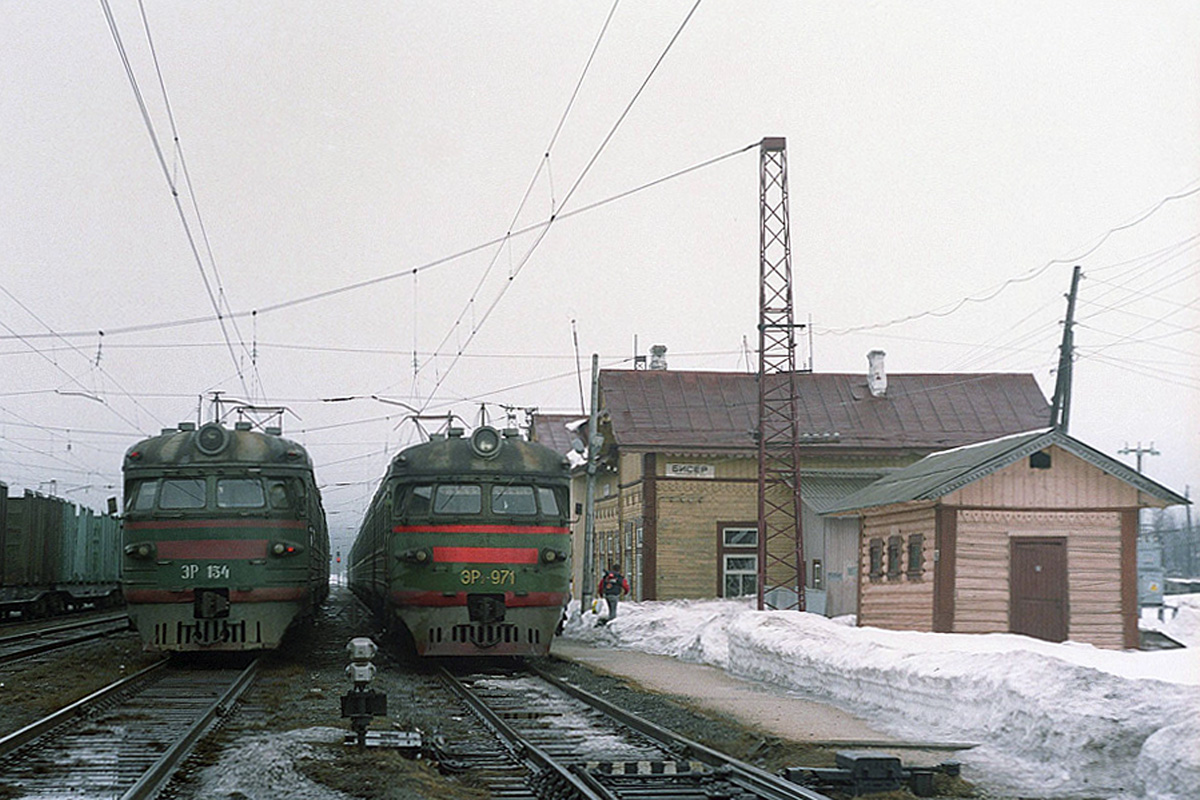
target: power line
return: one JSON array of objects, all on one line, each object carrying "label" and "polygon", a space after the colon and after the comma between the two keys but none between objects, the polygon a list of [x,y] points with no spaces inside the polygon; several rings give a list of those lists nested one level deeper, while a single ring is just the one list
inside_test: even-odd
[{"label": "power line", "polygon": [[[220,302],[215,294],[181,201],[178,188],[169,168],[156,130],[150,117],[146,101],[139,85],[108,0],[100,0],[114,42],[169,189],[193,257],[236,370],[244,392],[250,394],[226,326]],[[184,172],[185,182],[191,195],[200,228],[204,231],[202,221],[183,157],[183,153],[150,32],[144,8],[139,0],[143,22],[161,87],[167,114],[171,124],[174,146]],[[213,261],[214,276],[220,289],[219,278]],[[206,232],[204,236],[207,245],[208,241]]]},{"label": "power line", "polygon": [[1127,223],[1111,228],[1100,236],[1099,240],[1081,254],[1068,257],[1051,259],[1041,266],[1030,270],[1025,274],[1004,281],[982,295],[964,297],[946,306],[893,319],[886,322],[843,328],[830,328],[823,331],[815,331],[819,335],[829,334],[840,336],[870,330],[875,330],[909,322],[928,317],[945,317],[955,313],[970,303],[985,303],[995,298],[1010,286],[1030,281],[1038,277],[1056,264],[1066,264],[1081,261],[1099,249],[1114,233],[1131,228],[1144,221],[1170,202],[1186,198],[1200,193],[1200,185],[1192,189],[1164,197],[1144,213]]}]

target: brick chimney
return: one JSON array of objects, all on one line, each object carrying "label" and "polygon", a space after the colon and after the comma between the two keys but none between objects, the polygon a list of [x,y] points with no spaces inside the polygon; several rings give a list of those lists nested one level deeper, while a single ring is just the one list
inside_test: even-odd
[{"label": "brick chimney", "polygon": [[885,397],[887,386],[887,379],[884,364],[885,351],[880,350],[872,350],[867,355],[869,366],[867,380],[869,391],[873,397]]}]

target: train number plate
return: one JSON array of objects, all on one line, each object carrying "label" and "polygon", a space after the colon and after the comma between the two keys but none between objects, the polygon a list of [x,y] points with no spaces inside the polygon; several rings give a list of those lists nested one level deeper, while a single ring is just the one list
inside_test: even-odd
[{"label": "train number plate", "polygon": [[469,586],[481,585],[489,586],[515,585],[515,571],[511,569],[493,569],[489,570],[471,569],[463,569],[460,574],[461,584]]}]

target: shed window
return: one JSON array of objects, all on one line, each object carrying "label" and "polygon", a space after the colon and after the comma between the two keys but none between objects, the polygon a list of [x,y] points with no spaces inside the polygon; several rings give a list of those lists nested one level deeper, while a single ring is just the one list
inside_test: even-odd
[{"label": "shed window", "polygon": [[899,578],[902,572],[903,542],[903,537],[899,535],[895,535],[888,538],[887,551],[887,575],[889,579]]},{"label": "shed window", "polygon": [[1033,469],[1051,469],[1051,457],[1049,451],[1040,451],[1030,455],[1029,460],[1029,466]]},{"label": "shed window", "polygon": [[869,544],[869,577],[873,579],[881,578],[883,574],[884,543],[882,538],[872,538]]},{"label": "shed window", "polygon": [[908,569],[906,574],[909,579],[920,579],[923,574],[923,535],[919,533],[915,534],[910,534],[907,541],[908,555]]},{"label": "shed window", "polygon": [[824,579],[823,564],[821,559],[813,559],[811,569],[811,585],[814,590],[824,590]]}]

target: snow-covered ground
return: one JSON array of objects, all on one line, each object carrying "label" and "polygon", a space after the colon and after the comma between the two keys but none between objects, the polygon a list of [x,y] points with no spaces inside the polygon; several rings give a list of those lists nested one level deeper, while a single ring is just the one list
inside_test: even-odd
[{"label": "snow-covered ground", "polygon": [[1174,618],[1155,625],[1190,647],[1163,651],[1110,651],[1071,642],[1056,644],[1011,634],[964,635],[890,631],[856,627],[849,617],[832,620],[813,614],[755,611],[749,602],[716,600],[621,603],[619,616],[607,626],[597,626],[598,617],[573,603],[564,636],[583,642],[666,655],[723,668],[729,673],[838,706],[897,736],[928,740],[979,742],[979,747],[960,753],[965,776],[994,793],[1027,797],[1121,798],[1128,800],[1200,800],[1200,594],[1171,598],[1180,609]]}]

